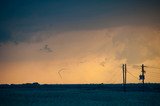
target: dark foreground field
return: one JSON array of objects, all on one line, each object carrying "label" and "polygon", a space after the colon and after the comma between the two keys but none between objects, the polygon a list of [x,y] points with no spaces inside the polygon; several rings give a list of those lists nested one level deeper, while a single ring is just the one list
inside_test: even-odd
[{"label": "dark foreground field", "polygon": [[46,85],[30,84],[27,84],[23,85],[0,85],[0,106],[109,106],[160,106],[160,84],[148,84],[143,87],[142,85],[138,84],[131,84],[127,85],[126,92],[123,91],[123,87],[121,84],[111,85],[104,84],[96,85],[98,84],[90,85]]}]

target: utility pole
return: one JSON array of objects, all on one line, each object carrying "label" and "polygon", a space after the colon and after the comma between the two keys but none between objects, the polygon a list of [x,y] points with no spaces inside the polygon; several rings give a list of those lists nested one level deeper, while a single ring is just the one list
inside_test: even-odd
[{"label": "utility pole", "polygon": [[122,70],[123,74],[122,72],[123,76],[123,87],[125,83],[125,79],[124,81],[125,78],[124,75],[125,77],[124,71],[125,71],[124,67],[124,63],[122,66]]},{"label": "utility pole", "polygon": [[126,64],[123,64],[122,66],[123,78],[123,90],[126,91],[126,75],[127,69]]},{"label": "utility pole", "polygon": [[124,67],[125,71],[125,85],[127,82],[127,67],[125,63]]},{"label": "utility pole", "polygon": [[141,75],[139,75],[139,80],[142,80],[143,85],[144,83],[145,77],[144,73],[145,74],[144,66],[145,68],[146,66],[145,67],[143,63],[142,65],[141,68],[142,66]]}]

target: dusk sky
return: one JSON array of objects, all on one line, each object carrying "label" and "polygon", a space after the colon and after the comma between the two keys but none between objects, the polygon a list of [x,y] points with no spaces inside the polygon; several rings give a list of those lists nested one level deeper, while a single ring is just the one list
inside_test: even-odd
[{"label": "dusk sky", "polygon": [[35,82],[52,84],[99,83],[122,83],[122,64],[127,63],[127,70],[133,75],[127,74],[127,81],[130,83],[139,83],[138,77],[141,73],[141,64],[145,64],[146,77],[145,82],[160,82],[160,58],[160,0],[1,0],[0,3],[0,84],[9,83],[7,84],[16,83],[28,83]]}]

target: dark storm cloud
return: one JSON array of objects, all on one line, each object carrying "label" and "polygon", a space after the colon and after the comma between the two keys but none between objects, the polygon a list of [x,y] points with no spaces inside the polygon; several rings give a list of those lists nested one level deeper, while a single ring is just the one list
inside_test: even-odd
[{"label": "dark storm cloud", "polygon": [[78,30],[97,29],[101,28],[118,26],[127,25],[159,25],[160,21],[160,17],[159,13],[160,7],[159,8],[160,2],[159,0],[131,0],[93,0],[80,0],[82,1],[76,0],[40,0],[36,1],[30,0],[23,1],[25,0],[2,0],[0,4],[0,10],[1,14],[0,19],[0,42],[3,43],[10,41],[14,41],[21,42],[29,40],[34,36],[42,36],[40,35],[34,34],[42,31],[47,33],[51,31],[56,32],[68,31],[73,30]]}]

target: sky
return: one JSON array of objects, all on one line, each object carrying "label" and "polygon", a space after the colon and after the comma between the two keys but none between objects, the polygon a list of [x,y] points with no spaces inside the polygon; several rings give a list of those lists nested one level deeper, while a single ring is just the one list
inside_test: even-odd
[{"label": "sky", "polygon": [[127,83],[140,83],[139,76],[141,73],[141,65],[144,64],[146,73],[145,74],[145,82],[149,82],[160,83],[160,47],[159,49],[160,41],[160,0],[1,0],[0,3],[0,84],[12,84],[38,82],[42,84],[74,84],[107,83],[122,83],[122,64],[127,64]]}]

